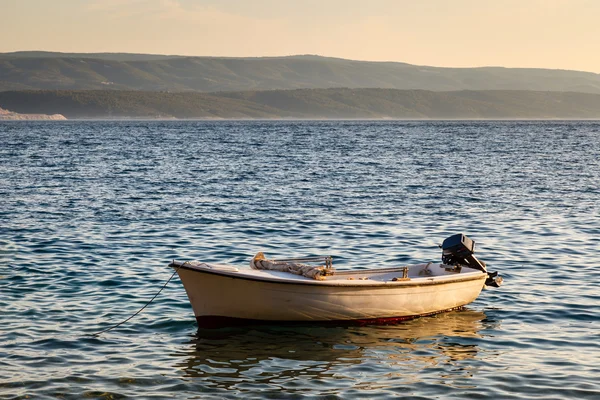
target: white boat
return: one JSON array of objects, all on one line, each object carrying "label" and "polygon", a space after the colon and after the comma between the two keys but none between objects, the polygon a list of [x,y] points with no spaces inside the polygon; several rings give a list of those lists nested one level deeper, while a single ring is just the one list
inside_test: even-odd
[{"label": "white boat", "polygon": [[[181,262],[173,261],[169,266],[176,269],[190,300],[199,327],[205,328],[252,323],[322,323],[329,322],[355,324],[385,324],[443,312],[463,307],[476,299],[485,285],[499,286],[502,278],[487,272],[485,265],[473,256],[474,242],[460,234],[447,239],[442,246],[444,250],[443,263],[427,263],[382,269],[369,269],[333,270],[330,257],[313,257],[277,260],[267,260],[260,253],[251,260],[251,268],[239,268],[231,265],[207,263],[196,261]],[[318,267],[309,266],[309,262],[323,263]],[[254,269],[258,267],[279,269]]]}]

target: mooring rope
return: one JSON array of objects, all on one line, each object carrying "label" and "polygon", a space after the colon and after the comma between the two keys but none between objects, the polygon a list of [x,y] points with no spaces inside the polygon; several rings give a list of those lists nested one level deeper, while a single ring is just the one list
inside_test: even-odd
[{"label": "mooring rope", "polygon": [[145,305],[132,315],[126,319],[108,328],[98,332],[88,335],[91,336],[98,336],[104,333],[116,328],[130,320],[137,315],[142,311],[150,304],[154,301],[154,299],[158,296],[171,280],[181,267],[185,265],[187,261],[182,264],[178,266],[170,277],[158,292],[153,296],[151,300],[146,303]]}]

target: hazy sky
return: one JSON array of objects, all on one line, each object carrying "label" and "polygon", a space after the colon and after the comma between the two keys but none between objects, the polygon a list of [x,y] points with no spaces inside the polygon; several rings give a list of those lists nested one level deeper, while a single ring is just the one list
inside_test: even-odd
[{"label": "hazy sky", "polygon": [[123,52],[215,56],[273,56],[299,54],[315,54],[361,60],[396,61],[435,66],[489,66],[561,68],[600,72],[600,0],[288,0],[0,0],[0,52],[39,50],[70,52]]}]

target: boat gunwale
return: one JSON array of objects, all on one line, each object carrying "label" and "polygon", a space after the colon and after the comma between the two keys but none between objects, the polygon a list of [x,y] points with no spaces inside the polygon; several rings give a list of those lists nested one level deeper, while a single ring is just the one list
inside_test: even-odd
[{"label": "boat gunwale", "polygon": [[[331,287],[359,289],[416,287],[438,285],[445,285],[476,280],[484,280],[487,276],[485,273],[475,270],[471,272],[456,275],[452,276],[423,277],[411,278],[405,281],[401,280],[395,281],[384,281],[380,283],[371,283],[375,281],[351,280],[353,281],[343,280],[334,281],[330,280],[297,280],[244,275],[237,271],[199,268],[193,265],[188,265],[184,262],[180,262],[174,261],[167,266],[176,270],[183,269],[199,273],[222,276],[227,278],[269,283],[274,284],[297,285],[306,285],[320,287]],[[395,268],[389,268],[378,270],[348,270],[338,271],[346,274],[357,273],[376,273],[380,271],[384,273],[394,272]],[[398,271],[401,272],[403,267],[398,267]],[[436,279],[434,278],[444,277],[446,279]]]}]

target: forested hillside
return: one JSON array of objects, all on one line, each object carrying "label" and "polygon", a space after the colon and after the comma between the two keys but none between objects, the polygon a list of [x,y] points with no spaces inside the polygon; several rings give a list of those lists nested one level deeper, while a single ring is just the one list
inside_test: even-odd
[{"label": "forested hillside", "polygon": [[14,112],[42,114],[61,114],[69,118],[365,118],[434,119],[533,118],[600,118],[600,95],[569,92],[501,91],[468,91],[436,92],[419,90],[372,89],[299,89],[291,90],[228,92],[205,93],[191,92],[176,93],[132,91],[16,91],[0,92],[0,107]]}]

